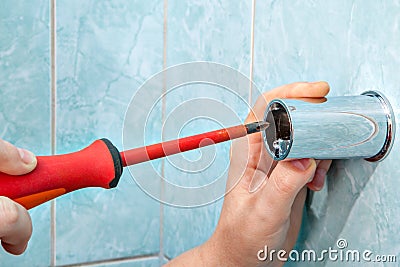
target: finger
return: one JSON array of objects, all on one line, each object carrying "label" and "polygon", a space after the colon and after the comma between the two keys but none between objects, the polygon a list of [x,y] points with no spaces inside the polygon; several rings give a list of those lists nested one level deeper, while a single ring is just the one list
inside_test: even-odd
[{"label": "finger", "polygon": [[[251,193],[253,193],[260,189],[266,181],[268,177],[270,177],[271,174],[275,167],[277,166],[278,162],[269,157],[263,161],[267,164],[263,164],[263,162],[261,162],[254,170],[254,172],[250,173],[253,175],[249,175],[247,179],[251,178],[251,182],[249,186],[249,190],[247,190]],[[262,149],[266,149],[263,146]],[[259,171],[256,170],[261,170]]]},{"label": "finger", "polygon": [[25,250],[32,233],[32,226],[30,217],[27,211],[20,205],[5,197],[0,197],[0,237],[1,243],[4,249],[10,253],[17,255],[22,254]]},{"label": "finger", "polygon": [[33,170],[36,166],[37,162],[36,158],[33,153],[29,151],[24,149],[18,148],[14,146],[8,142],[0,139],[0,172],[6,173],[12,175],[18,175],[25,174]]},{"label": "finger", "polygon": [[314,159],[301,159],[285,162],[281,161],[276,166],[263,189],[262,196],[260,201],[267,201],[276,219],[278,224],[280,220],[285,220],[290,213],[294,200],[299,191],[305,186],[309,178],[313,176],[316,169],[316,164]]},{"label": "finger", "polygon": [[296,82],[288,85],[284,85],[276,88],[266,93],[269,93],[270,101],[274,98],[320,98],[324,97],[329,93],[330,87],[328,83],[324,81],[319,81],[317,82]]},{"label": "finger", "polygon": [[307,184],[308,188],[314,191],[318,191],[322,189],[324,185],[325,181],[326,175],[329,169],[332,162],[332,160],[322,160],[317,166],[313,180]]},{"label": "finger", "polygon": [[258,143],[255,145],[250,143],[250,135],[239,139],[233,140],[230,152],[230,158],[229,177],[226,189],[230,190],[239,182],[241,186],[240,187],[246,190],[255,191],[262,183],[266,179],[266,175],[270,169],[272,163],[272,159],[264,155],[267,153],[263,145]]},{"label": "finger", "polygon": [[324,82],[306,83],[308,82],[298,82],[278,87],[259,96],[252,110],[246,119],[246,123],[254,121],[258,121],[263,119],[263,116],[269,102],[276,98],[298,98],[302,99],[305,98],[316,99],[320,100],[311,100],[317,102],[325,102],[324,98],[329,92],[330,88],[328,83]]},{"label": "finger", "polygon": [[290,251],[293,247],[294,246],[298,236],[301,226],[304,206],[307,193],[307,191],[306,187],[303,187],[297,195],[292,206],[291,212],[290,215],[290,226],[288,230],[287,238],[286,243],[284,247],[288,250],[285,251]]},{"label": "finger", "polygon": [[296,98],[296,100],[300,100],[305,102],[314,103],[319,103],[317,104],[323,103],[327,101],[327,98],[323,97],[321,98]]}]

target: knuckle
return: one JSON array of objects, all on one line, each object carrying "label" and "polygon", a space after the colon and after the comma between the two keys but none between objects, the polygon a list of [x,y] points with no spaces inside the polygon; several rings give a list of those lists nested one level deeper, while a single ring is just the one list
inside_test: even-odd
[{"label": "knuckle", "polygon": [[274,184],[278,192],[283,195],[291,195],[295,190],[296,189],[294,185],[290,181],[289,176],[290,174],[286,171],[282,171],[278,177],[273,178]]},{"label": "knuckle", "polygon": [[15,225],[18,221],[20,218],[19,208],[18,208],[17,204],[6,197],[0,196],[0,221],[1,219],[3,225]]},{"label": "knuckle", "polygon": [[[279,232],[279,229],[283,227],[290,217],[291,212],[291,208],[281,208],[277,211],[277,203],[279,206],[278,200],[274,199],[269,201],[268,201],[263,209],[259,211],[258,217],[262,220],[263,224],[271,233],[275,233]],[[262,205],[257,205],[260,206],[264,206]]]},{"label": "knuckle", "polygon": [[9,160],[9,149],[7,147],[7,142],[2,140],[0,140],[0,164],[3,163],[8,162]]},{"label": "knuckle", "polygon": [[17,152],[15,147],[10,143],[6,141],[0,139],[0,171],[8,173],[14,171],[19,164],[19,158],[16,158],[16,155],[18,155],[18,152]]}]

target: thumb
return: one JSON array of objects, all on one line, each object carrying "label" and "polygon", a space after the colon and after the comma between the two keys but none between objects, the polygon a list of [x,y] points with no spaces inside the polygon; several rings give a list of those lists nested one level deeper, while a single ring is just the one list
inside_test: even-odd
[{"label": "thumb", "polygon": [[6,173],[12,175],[20,175],[28,173],[33,170],[36,166],[37,162],[35,155],[31,152],[24,149],[18,148],[14,146],[8,142],[0,139],[0,172]]},{"label": "thumb", "polygon": [[301,160],[284,161],[280,161],[272,172],[262,193],[265,196],[261,199],[268,200],[277,218],[282,218],[290,214],[293,203],[298,193],[307,183],[312,176],[313,178],[316,168],[316,163],[314,159],[299,159]]},{"label": "thumb", "polygon": [[16,255],[22,254],[25,250],[32,233],[32,225],[31,220],[29,214],[26,209],[19,204],[5,197],[0,196],[0,242],[4,249],[9,252]]}]

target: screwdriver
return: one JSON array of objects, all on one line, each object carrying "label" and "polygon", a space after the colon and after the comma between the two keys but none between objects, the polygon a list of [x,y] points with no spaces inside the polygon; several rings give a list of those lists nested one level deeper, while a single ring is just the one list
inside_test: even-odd
[{"label": "screwdriver", "polygon": [[117,148],[107,139],[98,139],[87,147],[79,151],[67,154],[46,156],[37,156],[37,167],[31,172],[24,175],[13,176],[0,172],[0,196],[6,196],[28,209],[35,207],[57,197],[79,189],[90,187],[101,187],[107,189],[116,187],[122,174],[124,167],[183,152],[238,138],[264,130],[270,125],[266,122],[260,121],[231,127],[155,144],[119,152]]}]

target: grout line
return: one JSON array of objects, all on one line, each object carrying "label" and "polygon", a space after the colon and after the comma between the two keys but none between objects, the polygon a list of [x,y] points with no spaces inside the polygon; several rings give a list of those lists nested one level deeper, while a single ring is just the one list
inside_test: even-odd
[{"label": "grout line", "polygon": [[[56,76],[56,6],[56,0],[50,0],[50,37],[51,77],[51,153],[53,156],[56,152],[56,107],[57,99]],[[51,225],[50,230],[51,244],[50,263],[51,267],[56,265],[56,200],[52,200],[50,208],[50,223]]]},{"label": "grout line", "polygon": [[56,222],[56,200],[52,200],[51,203],[51,249],[50,262],[50,266],[56,266]]},{"label": "grout line", "polygon": [[[167,37],[168,31],[167,25],[168,19],[168,0],[164,0],[164,4],[163,11],[164,15],[163,22],[163,69],[166,69],[167,65]],[[163,88],[163,91],[167,89],[165,88]]]},{"label": "grout line", "polygon": [[[164,0],[163,4],[163,72],[167,67],[167,38],[168,30],[167,26],[168,20],[167,21],[168,15],[168,0]],[[160,201],[160,219],[159,224],[160,222],[159,237],[159,255],[158,255],[160,263],[164,258],[164,242],[163,244],[164,238],[164,204]],[[165,71],[164,73],[163,79],[162,98],[162,112],[161,110],[162,115],[161,122],[163,126],[166,114],[166,82]],[[160,199],[163,200],[164,196],[164,189],[165,183],[164,185],[165,165],[165,159],[162,159],[161,166],[161,182],[160,195]],[[162,134],[163,134],[163,129],[161,128]],[[162,142],[164,137],[162,135]]]},{"label": "grout line", "polygon": [[145,260],[149,260],[153,259],[155,260],[159,258],[158,252],[154,254],[142,255],[128,257],[114,258],[105,260],[101,260],[89,262],[85,262],[73,264],[62,265],[58,265],[58,267],[74,267],[83,266],[81,267],[88,266],[94,266],[106,264],[111,264],[135,262]]},{"label": "grout line", "polygon": [[253,81],[254,57],[254,36],[255,20],[256,0],[252,0],[251,22],[251,28],[250,47],[250,75],[249,73],[250,78],[249,97],[248,102],[249,100],[249,106],[252,107],[252,97]]}]

